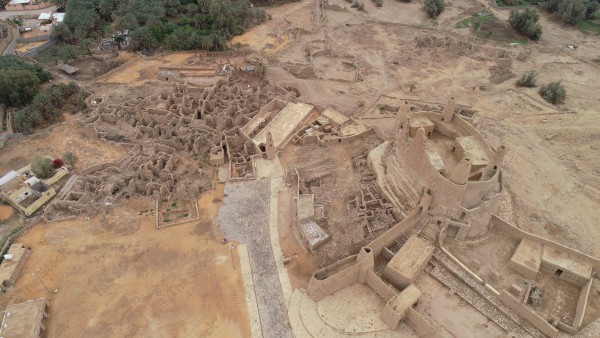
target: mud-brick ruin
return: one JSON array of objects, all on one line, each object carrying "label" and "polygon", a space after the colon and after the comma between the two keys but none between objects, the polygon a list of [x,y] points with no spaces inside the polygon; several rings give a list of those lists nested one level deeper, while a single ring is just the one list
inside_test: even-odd
[{"label": "mud-brick ruin", "polygon": [[208,162],[213,165],[223,165],[226,161],[231,170],[229,177],[234,178],[239,177],[244,178],[252,175],[251,156],[262,153],[240,129],[259,113],[261,107],[272,101],[277,93],[284,95],[285,90],[269,85],[250,86],[237,83],[233,77],[219,80],[211,87],[201,87],[181,82],[175,82],[171,91],[162,90],[151,97],[130,98],[116,102],[109,97],[92,97],[87,101],[92,111],[82,122],[93,127],[97,137],[129,148],[128,155],[120,161],[95,165],[84,170],[76,178],[48,208],[45,213],[45,218],[54,219],[64,212],[68,214],[84,214],[95,213],[105,206],[111,205],[122,198],[127,199],[135,195],[152,196],[158,200],[185,199],[194,199],[212,184],[212,172],[204,170],[204,163]]},{"label": "mud-brick ruin", "polygon": [[[422,293],[417,281],[420,274],[428,273],[512,336],[517,337],[555,337],[562,331],[573,335],[584,327],[583,320],[589,308],[588,300],[600,261],[571,248],[523,231],[495,215],[503,187],[502,166],[507,149],[501,145],[493,149],[465,119],[457,114],[454,99],[450,98],[441,111],[418,111],[405,100],[401,105],[397,120],[397,133],[393,140],[386,141],[356,160],[357,165],[369,167],[377,186],[376,191],[363,191],[348,203],[353,207],[368,211],[368,205],[382,205],[401,220],[356,253],[316,271],[313,275],[305,294],[299,291],[293,294],[290,317],[292,326],[308,317],[308,309],[320,306],[320,302],[336,293],[351,289],[359,283],[373,290],[385,304],[378,317],[393,331],[404,321],[423,337],[445,337],[450,335],[445,329],[416,307]],[[498,271],[486,271],[481,275],[473,271],[479,268],[464,262],[452,251],[461,243],[484,243],[498,239],[514,242],[514,252],[497,255]],[[562,290],[572,290],[575,301],[553,311],[550,320],[545,306],[534,307],[537,295],[545,289],[551,290],[559,282]]]}]

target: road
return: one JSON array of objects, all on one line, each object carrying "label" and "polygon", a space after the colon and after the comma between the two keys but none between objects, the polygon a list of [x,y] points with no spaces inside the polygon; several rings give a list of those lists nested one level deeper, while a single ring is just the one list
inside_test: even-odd
[{"label": "road", "polygon": [[39,14],[45,12],[56,12],[57,9],[56,6],[52,6],[47,8],[35,10],[21,11],[0,11],[0,19],[4,20],[10,17],[21,15]]}]

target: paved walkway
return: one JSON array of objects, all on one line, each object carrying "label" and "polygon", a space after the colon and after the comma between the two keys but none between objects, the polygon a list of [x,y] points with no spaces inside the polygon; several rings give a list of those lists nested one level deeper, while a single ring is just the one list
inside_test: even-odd
[{"label": "paved walkway", "polygon": [[253,280],[247,248],[245,244],[239,244],[237,247],[240,260],[241,269],[244,285],[244,291],[250,326],[251,336],[253,338],[263,338],[260,319]]},{"label": "paved walkway", "polygon": [[[262,336],[278,338],[292,337],[287,312],[287,307],[279,277],[278,260],[282,260],[279,248],[279,255],[274,255],[272,245],[272,235],[270,210],[272,209],[271,179],[264,178],[251,181],[232,183],[227,183],[225,187],[225,197],[223,206],[219,209],[218,224],[226,238],[236,240],[247,245],[252,276],[262,331]],[[277,218],[275,214],[275,222]]]}]

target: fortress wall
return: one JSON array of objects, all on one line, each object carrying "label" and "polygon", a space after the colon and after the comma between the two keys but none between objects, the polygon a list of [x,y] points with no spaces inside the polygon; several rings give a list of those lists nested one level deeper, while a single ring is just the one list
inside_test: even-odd
[{"label": "fortress wall", "polygon": [[578,329],[581,327],[587,306],[590,292],[592,288],[594,282],[594,278],[591,278],[581,290],[580,293],[572,326],[573,328]]},{"label": "fortress wall", "polygon": [[[316,271],[311,279],[307,288],[308,294],[313,301],[318,301],[338,291],[358,282],[360,265],[356,260],[358,255],[354,255],[343,259],[323,269]],[[357,262],[353,264],[336,272],[336,270],[352,262]]]},{"label": "fortress wall", "polygon": [[484,202],[476,208],[466,213],[464,220],[465,223],[470,223],[470,227],[467,234],[467,238],[479,237],[485,235],[490,229],[490,220],[495,212],[500,201],[500,196],[498,195],[493,198],[489,200]]},{"label": "fortress wall", "polygon": [[514,225],[507,222],[496,215],[495,214],[492,218],[494,228],[512,238],[520,240],[520,239],[525,238],[541,244],[550,246],[571,256],[593,265],[593,272],[600,272],[600,259],[591,256],[561,244],[527,232],[518,228]]},{"label": "fortress wall", "polygon": [[446,121],[442,121],[442,114],[431,112],[427,112],[423,114],[430,119],[435,125],[435,130],[448,137],[455,138],[460,134],[463,135],[470,135],[475,137],[479,146],[483,149],[490,159],[494,152],[490,145],[486,142],[478,131],[468,122],[455,113],[451,122]]},{"label": "fortress wall", "polygon": [[414,177],[420,178],[420,184],[426,187],[432,191],[433,199],[430,212],[434,215],[447,215],[453,211],[456,213],[465,192],[466,185],[458,185],[450,181],[436,170],[426,156],[424,147],[411,148],[407,150],[401,145],[399,154],[402,158],[398,160],[404,161]]},{"label": "fortress wall", "polygon": [[481,201],[484,196],[489,196],[500,184],[500,189],[502,189],[502,185],[499,181],[501,178],[500,169],[497,169],[493,177],[488,180],[484,181],[468,181],[464,196],[462,201],[462,205],[467,208],[471,208],[476,205]]},{"label": "fortress wall", "polygon": [[396,295],[396,291],[386,283],[372,270],[368,270],[367,275],[366,284],[386,303],[393,297]]},{"label": "fortress wall", "polygon": [[522,303],[504,289],[500,298],[499,296],[500,301],[519,315],[527,320],[532,324],[538,329],[546,335],[550,337],[554,337],[558,335],[558,330],[543,318],[536,313],[532,310],[528,308],[521,304]]},{"label": "fortress wall", "polygon": [[106,169],[110,167],[118,167],[119,163],[119,161],[115,162],[108,162],[95,165],[89,167],[80,172],[80,176],[86,175],[102,170]]},{"label": "fortress wall", "polygon": [[420,212],[419,208],[415,208],[408,216],[388,230],[369,244],[369,246],[372,250],[374,257],[379,256],[384,247],[388,246],[395,242],[395,238],[396,238],[413,227],[417,222],[420,217]]},{"label": "fortress wall", "polygon": [[444,338],[444,336],[437,331],[434,327],[413,308],[409,307],[407,310],[405,318],[406,323],[416,332],[419,337],[438,338]]}]

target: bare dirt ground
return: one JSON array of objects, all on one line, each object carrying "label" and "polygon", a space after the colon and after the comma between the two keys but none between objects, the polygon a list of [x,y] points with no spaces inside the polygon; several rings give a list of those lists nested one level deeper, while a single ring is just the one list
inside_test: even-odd
[{"label": "bare dirt ground", "polygon": [[13,139],[6,143],[1,151],[0,172],[4,173],[10,170],[18,169],[30,163],[36,158],[42,156],[50,156],[54,158],[60,158],[65,152],[71,151],[79,158],[75,165],[75,170],[81,170],[95,164],[118,160],[125,156],[127,147],[116,146],[107,142],[97,139],[92,128],[80,126],[75,119],[80,115],[72,116],[65,114],[67,120],[63,123],[53,126],[38,133],[30,135],[23,139]]},{"label": "bare dirt ground", "polygon": [[427,314],[446,329],[448,332],[456,337],[504,337],[507,333],[501,328],[459,297],[458,295],[451,295],[445,287],[427,273],[424,273],[417,279],[416,284],[423,293],[416,307],[417,310]]},{"label": "bare dirt ground", "polygon": [[[33,250],[14,289],[2,297],[3,305],[40,297],[50,297],[49,319],[45,325],[48,337],[101,336],[119,337],[150,336],[194,337],[203,336],[226,337],[249,337],[249,328],[238,255],[236,250],[230,251],[228,245],[223,245],[215,221],[216,215],[223,193],[222,187],[202,196],[199,202],[201,220],[158,230],[154,228],[154,218],[148,215],[139,215],[139,211],[153,208],[154,202],[148,199],[135,199],[103,219],[93,218],[86,221],[70,221],[38,226],[17,240]],[[51,290],[49,295],[44,288],[42,281]]]},{"label": "bare dirt ground", "polygon": [[11,218],[14,213],[14,209],[10,206],[6,205],[0,205],[0,221],[4,221]]}]

